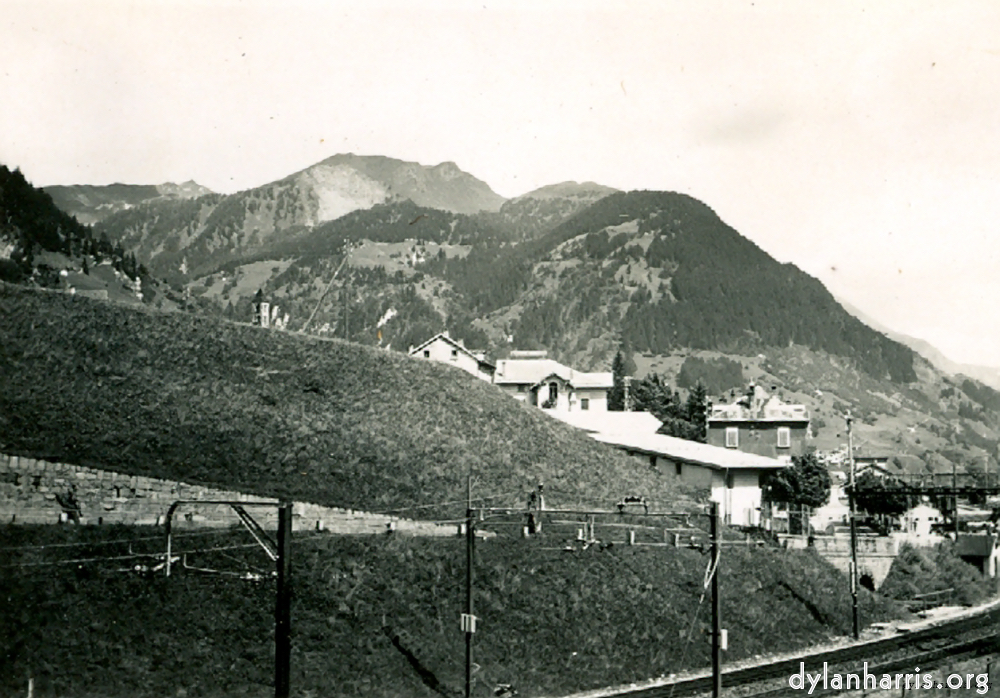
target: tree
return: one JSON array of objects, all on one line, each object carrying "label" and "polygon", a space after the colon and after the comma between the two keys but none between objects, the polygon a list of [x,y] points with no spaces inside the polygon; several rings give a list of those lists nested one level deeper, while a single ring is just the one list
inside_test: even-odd
[{"label": "tree", "polygon": [[693,432],[693,440],[705,443],[707,439],[707,418],[711,407],[707,397],[707,389],[699,380],[690,391],[686,402],[685,409],[687,420],[691,425]]},{"label": "tree", "polygon": [[771,472],[764,476],[762,487],[765,502],[787,504],[790,510],[797,508],[801,513],[800,520],[790,519],[790,525],[793,533],[806,531],[806,521],[805,508],[814,508],[823,506],[829,501],[831,482],[829,471],[819,462],[814,452],[800,456],[792,456],[792,466]]},{"label": "tree", "polygon": [[881,477],[869,471],[864,473],[856,479],[855,490],[855,501],[857,508],[865,512],[874,519],[875,524],[883,534],[887,534],[891,529],[892,522],[912,507],[912,496],[899,492],[904,485],[896,479]]},{"label": "tree", "polygon": [[625,407],[625,376],[627,375],[625,369],[625,360],[622,352],[619,348],[612,362],[613,386],[608,394],[608,411],[624,411]]}]

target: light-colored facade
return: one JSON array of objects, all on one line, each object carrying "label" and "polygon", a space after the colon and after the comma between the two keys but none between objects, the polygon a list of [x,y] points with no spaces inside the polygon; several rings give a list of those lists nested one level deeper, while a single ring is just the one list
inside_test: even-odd
[{"label": "light-colored facade", "polygon": [[485,352],[475,352],[467,349],[461,341],[451,338],[446,331],[435,336],[416,347],[411,347],[408,354],[415,357],[456,366],[485,381],[492,382],[495,366],[485,358]]},{"label": "light-colored facade", "polygon": [[810,524],[815,532],[823,532],[832,527],[847,526],[850,521],[850,507],[846,489],[847,483],[847,477],[843,472],[834,470],[830,471],[831,483],[830,497],[826,505],[814,509],[810,518]]},{"label": "light-colored facade", "polygon": [[493,381],[501,390],[515,398],[545,409],[560,412],[607,412],[607,393],[614,385],[612,373],[608,372],[591,373],[578,371],[545,357],[543,352],[526,352],[521,354],[512,353],[512,358],[498,360]]},{"label": "light-colored facade", "polygon": [[727,449],[654,433],[634,433],[591,433],[592,438],[617,447],[631,454],[647,459],[650,465],[665,474],[672,474],[684,483],[696,488],[709,490],[711,500],[719,503],[723,520],[730,525],[753,527],[760,525],[762,500],[761,477],[764,473],[787,467],[785,463],[769,457]]},{"label": "light-colored facade", "polygon": [[808,409],[804,405],[783,403],[777,396],[769,395],[762,387],[751,384],[746,395],[730,404],[713,406],[707,421],[707,442],[715,446],[743,451],[790,461],[792,456],[802,456],[805,452],[805,442],[808,436],[810,417]]}]

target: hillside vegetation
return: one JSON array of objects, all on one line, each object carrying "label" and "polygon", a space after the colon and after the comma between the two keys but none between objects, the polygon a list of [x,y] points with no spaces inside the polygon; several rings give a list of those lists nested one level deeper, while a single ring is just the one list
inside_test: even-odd
[{"label": "hillside vegetation", "polygon": [[115,305],[71,296],[7,286],[0,289],[0,451],[358,509],[381,510],[464,499],[466,475],[472,472],[478,495],[507,495],[506,501],[524,503],[522,496],[543,480],[554,504],[595,500],[608,505],[626,493],[640,492],[662,504],[672,504],[679,496],[672,479],[592,439],[455,368],[335,340],[324,340],[205,318]]},{"label": "hillside vegetation", "polygon": [[[170,579],[112,571],[129,563],[29,566],[40,561],[124,554],[128,548],[98,543],[151,533],[111,527],[29,529],[0,528],[0,546],[9,553],[0,567],[0,591],[10,603],[0,605],[0,656],[8,661],[0,675],[0,693],[19,696],[32,675],[39,695],[115,698],[186,694],[190,696],[273,695],[273,582],[200,575],[180,569]],[[710,665],[710,611],[703,585],[708,556],[691,549],[616,547],[566,553],[552,532],[531,540],[500,539],[479,543],[476,550],[475,613],[480,619],[475,641],[475,696],[489,696],[497,683],[512,683],[522,696],[554,695],[641,680]],[[458,622],[464,599],[464,549],[460,539],[350,538],[298,533],[293,539],[292,689],[295,696],[438,696],[426,683],[435,683],[447,697],[462,695],[464,640]],[[843,576],[810,552],[725,548],[720,569],[722,612],[730,643],[725,662],[802,647],[850,631],[850,597]],[[259,550],[190,556],[190,565],[226,570],[268,566]],[[867,624],[897,610],[862,591],[862,620]],[[182,549],[247,542],[246,533],[178,542]],[[92,545],[37,551],[23,546],[83,541]],[[161,540],[135,545],[135,550],[157,550]]]}]

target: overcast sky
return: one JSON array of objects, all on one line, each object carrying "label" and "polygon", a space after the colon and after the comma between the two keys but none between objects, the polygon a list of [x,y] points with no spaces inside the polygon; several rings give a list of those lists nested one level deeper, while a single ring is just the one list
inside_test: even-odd
[{"label": "overcast sky", "polygon": [[782,262],[791,262],[822,280],[833,293],[895,330],[929,340],[954,360],[1000,366],[1000,133],[1000,2],[891,0],[877,2],[821,1],[487,2],[186,1],[0,0],[0,163],[19,167],[33,184],[197,182],[224,193],[266,184],[339,152],[385,155],[429,165],[451,160],[507,197],[562,180],[593,181],[624,189],[680,190],[705,201],[727,222]]}]

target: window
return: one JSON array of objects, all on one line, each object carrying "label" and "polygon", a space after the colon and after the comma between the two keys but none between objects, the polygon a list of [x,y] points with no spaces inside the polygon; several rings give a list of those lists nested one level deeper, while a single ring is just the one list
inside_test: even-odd
[{"label": "window", "polygon": [[451,352],[451,359],[453,360],[457,360],[458,356],[458,350],[456,349],[452,349]]},{"label": "window", "polygon": [[725,446],[728,448],[737,448],[739,445],[739,427],[726,427],[725,438]]},{"label": "window", "polygon": [[726,480],[726,485],[727,489],[734,489],[734,475],[731,471],[727,471]]},{"label": "window", "polygon": [[558,398],[558,384],[554,382],[549,383],[549,400],[555,402]]},{"label": "window", "polygon": [[581,398],[580,403],[580,409],[583,410],[589,410],[589,398]]},{"label": "window", "polygon": [[423,357],[426,358],[430,358],[430,351],[428,350],[424,350],[423,353]]},{"label": "window", "polygon": [[675,471],[677,476],[682,476],[683,472],[683,466],[682,462],[676,460],[675,465]]},{"label": "window", "polygon": [[789,448],[791,444],[790,431],[790,427],[778,427],[777,434],[777,448]]},{"label": "window", "polygon": [[527,386],[522,384],[518,384],[520,385],[517,385],[517,392],[520,393],[525,393],[527,388]]}]

